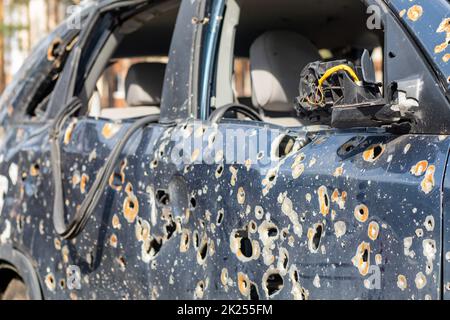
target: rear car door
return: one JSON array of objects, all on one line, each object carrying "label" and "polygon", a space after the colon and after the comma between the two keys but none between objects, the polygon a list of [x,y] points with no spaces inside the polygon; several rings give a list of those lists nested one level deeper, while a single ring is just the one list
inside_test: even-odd
[{"label": "rear car door", "polygon": [[[107,28],[94,27],[100,34],[86,43],[86,47],[90,49],[80,61],[84,62],[75,78],[78,82],[72,88],[81,88],[80,94],[67,98],[69,110],[71,103],[81,104],[80,111],[64,115],[58,135],[59,155],[51,161],[60,161],[60,173],[62,196],[54,202],[63,206],[63,210],[54,209],[54,213],[64,212],[64,217],[59,213],[59,222],[63,218],[66,226],[83,210],[85,201],[94,189],[98,188],[96,205],[85,224],[80,224],[76,232],[56,235],[54,240],[59,242],[62,259],[58,258],[48,268],[55,279],[61,271],[67,274],[67,281],[74,280],[75,284],[68,282],[69,290],[56,290],[49,296],[56,297],[72,293],[75,297],[127,299],[153,299],[172,296],[173,292],[166,285],[171,282],[165,265],[173,252],[178,251],[178,234],[180,230],[180,218],[167,209],[169,187],[172,177],[177,175],[178,169],[170,163],[167,148],[176,122],[189,117],[191,110],[192,83],[196,56],[194,46],[200,25],[191,22],[202,10],[201,2],[184,2],[180,5],[167,67],[160,116],[158,122],[147,122],[129,135],[130,129],[140,122],[141,118],[117,121],[91,117],[83,113],[86,106],[83,102],[83,89],[89,81],[89,72],[85,66],[94,59],[92,70],[96,69],[95,65],[102,56],[104,48],[108,48],[111,37]],[[107,12],[98,18],[97,26],[115,22],[115,12]],[[123,144],[112,164],[113,171],[106,174],[103,168],[119,144]],[[164,14],[164,2],[160,10],[155,6],[156,14]],[[98,186],[97,181],[105,177],[106,185]],[[179,51],[187,51],[191,54],[179,55]]]}]

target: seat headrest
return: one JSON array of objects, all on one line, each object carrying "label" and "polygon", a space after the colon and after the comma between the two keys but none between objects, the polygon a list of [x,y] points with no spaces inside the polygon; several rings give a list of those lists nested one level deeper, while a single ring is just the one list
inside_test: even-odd
[{"label": "seat headrest", "polygon": [[300,73],[307,64],[314,61],[320,60],[319,51],[308,39],[294,32],[288,31],[270,31],[261,35],[255,40],[250,49],[250,56],[252,87],[252,102],[255,107],[260,107],[268,111],[275,111],[286,112],[293,111],[294,101],[295,97],[298,96],[298,90]]},{"label": "seat headrest", "polygon": [[160,106],[162,91],[164,80],[166,65],[162,63],[148,63],[144,62],[132,65],[129,70],[125,81],[126,91],[126,99],[129,107],[150,106]]}]

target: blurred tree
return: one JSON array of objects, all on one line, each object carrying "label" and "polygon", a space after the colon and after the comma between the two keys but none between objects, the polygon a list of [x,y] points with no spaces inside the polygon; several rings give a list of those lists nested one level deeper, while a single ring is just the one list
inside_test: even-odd
[{"label": "blurred tree", "polygon": [[80,0],[0,0],[0,92],[4,91],[3,90],[34,45],[44,36],[56,27],[66,16],[66,11],[68,6],[80,3]]}]

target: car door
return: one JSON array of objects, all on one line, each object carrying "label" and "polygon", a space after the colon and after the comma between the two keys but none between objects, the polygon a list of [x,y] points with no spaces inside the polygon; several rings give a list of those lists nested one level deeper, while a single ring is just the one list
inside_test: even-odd
[{"label": "car door", "polygon": [[[62,271],[66,273],[68,290],[46,290],[50,297],[62,297],[136,299],[158,298],[171,294],[166,286],[169,282],[167,268],[164,264],[174,251],[175,237],[179,229],[179,217],[167,210],[169,186],[180,187],[176,182],[171,184],[172,176],[177,176],[178,170],[169,160],[166,150],[175,122],[189,117],[191,101],[185,102],[192,96],[190,83],[195,70],[190,67],[196,57],[196,51],[191,48],[195,42],[200,24],[192,24],[193,17],[197,17],[202,9],[201,2],[183,2],[179,10],[177,22],[172,40],[171,54],[166,72],[166,78],[159,122],[140,127],[135,133],[125,138],[140,119],[116,121],[89,117],[81,113],[70,112],[71,103],[81,104],[78,110],[83,110],[83,103],[69,96],[68,113],[62,115],[57,136],[58,151],[52,161],[60,163],[59,168],[52,171],[62,173],[56,180],[61,180],[61,197],[55,199],[63,209],[53,213],[63,212],[64,224],[68,225],[83,208],[84,201],[97,186],[96,182],[104,176],[108,184],[98,189],[98,200],[86,224],[75,233],[55,235],[61,255],[47,267],[48,273],[57,279]],[[95,48],[108,47],[107,36],[102,35],[108,28],[94,28],[101,33],[85,45],[95,54],[82,60],[87,64],[102,51]],[[124,143],[108,176],[103,170],[109,158],[118,145]],[[103,20],[112,18],[105,13],[95,23],[100,25],[108,23]],[[67,87],[82,88],[84,83],[78,83]],[[191,55],[179,55],[178,51],[190,51]],[[179,213],[179,207],[174,207],[173,211]],[[85,74],[82,65],[79,74]],[[161,257],[161,264],[155,257]],[[83,79],[75,75],[74,79]],[[172,194],[170,199],[177,198]],[[106,39],[104,43],[98,39]],[[179,201],[181,206],[187,205]]]},{"label": "car door", "polygon": [[[180,245],[181,259],[171,258],[170,262],[187,264],[192,275],[180,292],[191,290],[196,298],[297,299],[438,299],[442,292],[441,258],[442,252],[442,186],[449,149],[448,136],[437,131],[432,135],[436,122],[422,123],[419,132],[406,134],[391,128],[358,128],[345,130],[317,128],[288,129],[256,121],[231,120],[224,117],[220,122],[188,121],[176,136],[181,137],[175,154],[183,153],[186,165],[183,179],[187,182],[191,206],[189,223],[183,225]],[[396,82],[400,91],[407,91],[407,80],[419,73],[423,79],[422,104],[447,108],[448,104],[443,91],[436,86],[436,76],[430,72],[425,57],[413,42],[399,41],[406,36],[395,18],[388,12],[383,18],[386,30],[386,52],[393,52],[385,67],[386,83]],[[213,71],[210,78],[203,78],[205,99],[201,115],[207,115],[212,100],[209,84],[214,82]],[[206,49],[220,38],[213,23],[209,32],[214,39],[205,40]],[[203,60],[206,75],[209,66],[214,69],[214,57]],[[402,64],[393,58],[397,54],[402,57]]]}]

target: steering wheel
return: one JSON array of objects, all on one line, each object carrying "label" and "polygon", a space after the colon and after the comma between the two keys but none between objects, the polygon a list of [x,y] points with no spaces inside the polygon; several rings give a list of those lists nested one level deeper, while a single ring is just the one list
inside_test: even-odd
[{"label": "steering wheel", "polygon": [[251,120],[258,121],[262,122],[263,120],[259,114],[255,111],[249,107],[241,104],[236,103],[232,103],[221,107],[217,109],[210,115],[209,120],[210,122],[215,123],[220,123],[226,113],[230,111],[234,111],[243,115],[251,119]]}]

